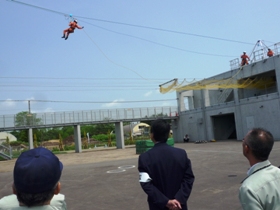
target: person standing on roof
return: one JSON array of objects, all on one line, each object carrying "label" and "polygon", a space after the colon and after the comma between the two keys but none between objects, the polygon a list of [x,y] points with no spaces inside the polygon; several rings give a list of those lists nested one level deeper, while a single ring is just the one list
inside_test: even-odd
[{"label": "person standing on roof", "polygon": [[268,57],[272,57],[274,54],[272,50],[270,49],[268,49],[267,55]]},{"label": "person standing on roof", "polygon": [[74,33],[75,28],[81,29],[85,28],[80,26],[79,27],[77,20],[73,20],[75,21],[71,21],[69,24],[70,27],[66,29],[63,31],[63,36],[61,37],[66,39],[64,40],[67,40],[70,33]]},{"label": "person standing on roof", "polygon": [[244,64],[248,65],[248,61],[250,61],[250,59],[248,55],[247,55],[245,51],[244,51],[242,56],[241,54],[241,60],[242,58],[241,65],[242,66],[246,65]]}]

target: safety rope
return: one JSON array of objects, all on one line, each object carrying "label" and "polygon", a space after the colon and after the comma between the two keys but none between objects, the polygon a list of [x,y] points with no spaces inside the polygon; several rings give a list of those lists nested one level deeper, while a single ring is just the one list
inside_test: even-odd
[{"label": "safety rope", "polygon": [[117,63],[111,60],[102,50],[96,43],[88,34],[83,28],[84,33],[87,35],[87,36],[97,48],[107,60],[115,65],[128,70],[133,72],[141,78],[145,80],[150,80],[146,78],[145,78],[139,74],[139,73],[132,69]]}]

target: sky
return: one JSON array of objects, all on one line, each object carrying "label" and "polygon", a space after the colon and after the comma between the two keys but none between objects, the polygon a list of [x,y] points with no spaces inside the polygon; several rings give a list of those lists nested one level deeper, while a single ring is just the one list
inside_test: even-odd
[{"label": "sky", "polygon": [[[279,8],[280,4],[279,0],[259,1],[261,0],[233,1],[213,0],[209,1],[201,0],[192,1],[182,0],[171,1],[163,0],[121,0],[115,1],[111,0],[61,0],[57,1],[29,0],[22,1],[0,0],[0,17],[1,21],[0,48],[0,115],[16,114],[22,111],[28,111],[29,100],[31,112],[54,112],[147,107],[177,106],[176,92],[161,94],[158,86],[177,77],[179,81],[207,78],[230,70],[230,60],[240,57],[243,51],[251,52],[259,39],[266,45],[270,46],[280,41],[279,21],[280,17]],[[63,30],[67,28],[70,20],[70,15],[78,20],[79,26],[85,26],[82,30],[77,29],[65,40],[61,38]]]}]

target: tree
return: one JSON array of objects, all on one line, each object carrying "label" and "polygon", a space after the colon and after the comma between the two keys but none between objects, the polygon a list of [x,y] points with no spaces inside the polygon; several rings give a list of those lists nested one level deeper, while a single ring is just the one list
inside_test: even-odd
[{"label": "tree", "polygon": [[96,124],[94,127],[94,135],[101,134],[107,134],[110,130],[110,132],[115,129],[115,127],[113,123],[109,123],[107,124]]},{"label": "tree", "polygon": [[74,133],[74,127],[72,126],[66,126],[68,127],[64,127],[61,129],[61,133],[62,139],[64,139],[68,137],[73,135]]},{"label": "tree", "polygon": [[15,119],[15,126],[19,127],[22,126],[26,126],[39,125],[41,122],[42,121],[41,118],[36,118],[36,114],[32,114],[26,111],[22,111],[22,112],[17,113]]},{"label": "tree", "polygon": [[[163,118],[164,117],[168,117],[168,115],[166,114],[161,113],[156,115],[154,114],[150,116],[146,116],[147,120],[144,120],[142,121],[148,124],[151,125],[152,122],[156,119]],[[169,120],[166,119],[165,121],[169,123],[171,123],[171,122],[170,118]],[[148,119],[151,118],[153,119]]]},{"label": "tree", "polygon": [[35,133],[33,136],[34,148],[37,148],[38,147],[37,136]]},{"label": "tree", "polygon": [[61,129],[59,128],[54,128],[50,129],[47,129],[47,130],[45,134],[45,138],[46,140],[57,139],[59,138],[59,134],[61,133]]},{"label": "tree", "polygon": [[65,150],[63,148],[63,141],[60,133],[59,135],[59,150],[61,151]]},{"label": "tree", "polygon": [[8,135],[6,138],[6,144],[9,145],[10,145],[10,141]]}]

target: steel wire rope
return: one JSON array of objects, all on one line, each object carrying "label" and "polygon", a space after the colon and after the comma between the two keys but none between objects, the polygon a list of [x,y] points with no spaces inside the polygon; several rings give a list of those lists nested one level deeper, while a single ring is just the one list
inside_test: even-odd
[{"label": "steel wire rope", "polygon": [[[233,42],[243,44],[253,45],[253,43],[246,42],[235,40],[228,39],[210,36],[203,35],[191,33],[182,32],[173,30],[158,28],[146,26],[139,25],[126,23],[119,22],[108,20],[99,19],[80,16],[75,15],[75,16],[72,17],[92,20],[96,21],[112,23],[116,24],[129,26],[142,28],[160,31],[163,31],[173,33],[182,34],[192,36],[202,37],[203,38],[214,39],[222,41]],[[50,9],[22,2],[14,0],[6,0],[9,1],[27,6],[33,7],[39,9],[55,13],[65,15],[63,16],[67,16],[67,14],[65,13]]]},{"label": "steel wire rope", "polygon": [[104,30],[114,33],[119,34],[125,36],[131,37],[137,39],[154,44],[162,46],[173,49],[186,52],[197,54],[204,55],[212,56],[225,57],[236,57],[232,55],[224,55],[216,54],[206,53],[194,51],[184,49],[177,47],[172,46],[160,43],[146,39],[132,35],[127,34],[115,31],[99,26],[96,25],[82,20],[79,21],[85,23],[101,29]]},{"label": "steel wire rope", "polygon": [[[124,23],[113,21],[98,19],[94,18],[90,18],[81,16],[74,16],[77,18],[88,19],[98,21],[107,22],[116,24],[120,24],[130,26],[143,28],[156,30],[161,31],[170,32],[175,33],[188,35],[201,37],[204,38],[214,39],[224,41],[235,42],[245,44],[249,44],[251,45],[252,43],[243,42],[239,41],[221,38],[208,36],[196,34],[189,33],[176,31],[167,29],[163,29],[159,28],[144,26],[132,24]],[[33,7],[37,9],[45,10],[46,11],[55,13],[63,15],[66,17],[67,15],[68,14],[57,11],[34,5],[14,0],[6,0],[9,1],[27,6]],[[83,30],[85,33],[94,44],[107,59],[114,64],[121,67],[131,71],[140,76],[142,79],[149,80],[143,77],[135,71],[134,70],[124,66],[116,63],[107,57],[106,55],[92,39],[85,31],[86,30]]]},{"label": "steel wire rope", "polygon": [[227,39],[215,37],[210,36],[202,35],[191,33],[182,32],[173,30],[158,28],[146,26],[125,23],[113,21],[108,20],[104,20],[95,18],[91,18],[80,16],[74,16],[77,18],[87,19],[97,21],[112,23],[117,24],[129,26],[142,28],[154,30],[167,32],[181,34],[186,35],[199,37],[211,39],[216,39],[216,40],[232,42],[244,44],[253,45],[253,43],[251,43],[240,41]]},{"label": "steel wire rope", "polygon": [[83,30],[84,32],[92,42],[102,54],[106,59],[115,65],[128,70],[133,72],[140,77],[145,80],[149,81],[149,79],[145,78],[139,74],[139,73],[132,69],[117,63],[110,59],[101,49],[88,34],[83,28]]}]

